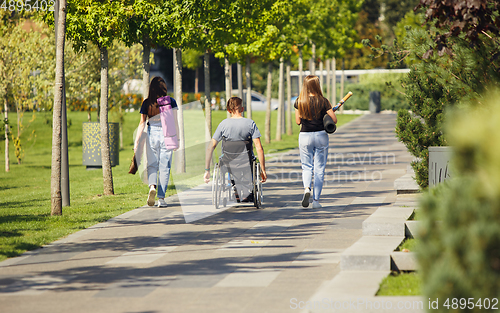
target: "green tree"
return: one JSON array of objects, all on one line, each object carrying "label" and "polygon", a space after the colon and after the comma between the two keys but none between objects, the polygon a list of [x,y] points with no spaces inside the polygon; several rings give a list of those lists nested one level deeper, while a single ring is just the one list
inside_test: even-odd
[{"label": "green tree", "polygon": [[366,13],[366,19],[367,19],[369,23],[374,24],[379,20],[381,13],[381,5],[380,0],[364,0],[361,9],[363,11]]},{"label": "green tree", "polygon": [[114,190],[110,158],[108,130],[108,70],[109,66],[108,59],[108,50],[112,44],[114,39],[122,37],[127,31],[129,25],[127,23],[132,11],[131,7],[125,2],[117,1],[104,4],[99,1],[85,0],[70,3],[67,16],[68,22],[67,34],[73,41],[77,49],[84,49],[88,42],[92,42],[98,46],[100,52],[101,74],[100,103],[101,152],[102,162],[104,195],[114,195]]},{"label": "green tree", "polygon": [[124,117],[123,108],[129,95],[123,95],[123,89],[126,84],[130,84],[132,79],[138,79],[141,77],[142,61],[142,54],[143,48],[139,43],[128,47],[121,41],[115,40],[110,51],[110,69],[109,73],[110,103],[111,101],[110,110],[112,112],[111,121],[120,123],[120,148],[123,149],[123,129]]},{"label": "green tree", "polygon": [[383,0],[384,8],[385,8],[383,13],[384,17],[384,22],[391,30],[395,27],[400,20],[402,20],[407,13],[413,11],[415,7],[419,4],[419,0]]},{"label": "green tree", "polygon": [[428,147],[447,145],[445,134],[443,128],[445,117],[444,113],[447,108],[454,106],[460,101],[476,99],[470,103],[480,102],[482,94],[493,86],[500,84],[500,74],[498,70],[500,63],[499,59],[490,59],[500,50],[495,40],[490,38],[494,34],[483,34],[472,44],[471,40],[464,36],[456,36],[447,38],[448,54],[442,49],[440,55],[431,52],[439,49],[439,43],[435,43],[435,37],[447,29],[435,28],[430,20],[426,28],[419,28],[408,30],[408,35],[402,42],[398,42],[395,57],[409,61],[411,71],[403,81],[403,85],[408,101],[411,105],[411,113],[405,110],[399,110],[396,131],[399,138],[417,159],[412,164],[415,171],[417,183],[424,189],[428,184]]},{"label": "green tree", "polygon": [[[35,117],[34,113],[31,120],[26,125],[24,117],[25,112],[47,107],[47,95],[50,91],[53,72],[53,64],[51,60],[54,55],[52,48],[51,35],[48,30],[41,25],[33,23],[21,18],[9,19],[10,25],[3,24],[8,21],[2,19],[0,46],[0,66],[2,70],[0,76],[0,96],[3,101],[5,115],[6,114],[10,107],[15,110],[17,119],[17,130],[9,133],[8,116],[5,116],[6,154],[6,171],[10,171],[8,154],[9,134],[14,145],[17,162],[20,164],[24,155],[24,150],[21,135]],[[37,134],[33,131],[29,140],[34,139]]]},{"label": "green tree", "polygon": [[[147,98],[149,89],[150,71],[150,66],[152,58],[151,53],[151,48],[160,46],[169,47],[173,47],[171,44],[179,42],[181,33],[179,31],[182,27],[182,25],[186,25],[188,16],[182,10],[182,3],[178,1],[141,0],[133,2],[131,7],[130,16],[127,21],[128,27],[122,34],[123,40],[128,47],[139,42],[143,47],[142,69],[143,89],[143,99]],[[191,7],[190,2],[185,2],[187,8]]]},{"label": "green tree", "polygon": [[91,42],[87,43],[85,48],[81,50],[75,48],[72,40],[66,41],[65,58],[65,82],[66,96],[68,107],[73,110],[84,110],[88,112],[88,121],[91,122],[91,112],[99,101],[100,85],[100,71],[99,50],[97,46]]},{"label": "green tree", "polygon": [[195,71],[195,86],[194,90],[196,95],[199,91],[199,70],[202,65],[203,62],[201,58],[204,54],[204,53],[197,50],[195,49],[189,48],[184,51],[183,57],[183,61],[184,67]]},{"label": "green tree", "polygon": [[11,50],[13,49],[12,45],[14,41],[9,40],[9,35],[12,31],[13,26],[15,24],[10,15],[8,15],[6,11],[0,11],[1,24],[0,25],[0,98],[3,102],[4,118],[3,125],[4,129],[5,149],[5,171],[10,172],[9,147],[9,121],[8,117],[9,105],[8,103],[9,97],[11,77],[13,69],[11,65],[15,64],[12,59],[12,55]]},{"label": "green tree", "polygon": [[364,3],[362,10],[359,14],[359,17],[355,24],[354,28],[356,31],[355,39],[354,40],[358,42],[345,54],[346,68],[353,69],[386,68],[388,64],[389,58],[387,54],[378,55],[376,58],[373,57],[374,53],[372,46],[363,46],[359,44],[362,40],[368,40],[376,47],[380,48],[385,46],[382,39],[384,32],[381,26],[381,22],[377,19],[372,22],[372,17],[369,16],[370,9],[369,7],[370,3]]}]

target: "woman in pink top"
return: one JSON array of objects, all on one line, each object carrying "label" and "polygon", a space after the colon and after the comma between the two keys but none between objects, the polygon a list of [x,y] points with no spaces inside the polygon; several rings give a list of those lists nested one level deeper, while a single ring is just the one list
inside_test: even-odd
[{"label": "woman in pink top", "polygon": [[[168,185],[173,150],[166,148],[160,115],[160,109],[157,99],[167,96],[167,87],[165,81],[160,77],[155,77],[151,80],[148,98],[144,100],[140,111],[141,117],[138,134],[143,132],[146,125],[147,125],[146,153],[147,157],[147,174],[149,187],[150,187],[147,200],[148,206],[154,206],[156,193],[158,193],[158,207],[166,207],[167,205],[164,199],[166,190]],[[177,112],[177,102],[172,98],[170,98],[170,104],[174,112],[175,126],[178,134]],[[139,143],[140,136],[138,135],[134,147],[134,151],[136,151]]]}]

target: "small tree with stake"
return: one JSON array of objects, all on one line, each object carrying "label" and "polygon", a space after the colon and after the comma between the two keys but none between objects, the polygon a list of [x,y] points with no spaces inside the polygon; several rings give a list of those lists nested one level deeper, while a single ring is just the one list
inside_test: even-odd
[{"label": "small tree with stake", "polygon": [[108,131],[108,49],[111,45],[114,39],[119,38],[125,31],[128,26],[126,22],[128,17],[132,11],[130,7],[125,3],[118,1],[103,3],[99,1],[85,0],[81,0],[70,3],[67,17],[68,21],[67,34],[74,42],[76,47],[81,49],[85,48],[88,41],[95,43],[99,48],[100,52],[101,70],[101,88],[100,111],[101,145],[101,151],[103,175],[103,187],[105,195],[113,195],[114,193],[110,156]]}]

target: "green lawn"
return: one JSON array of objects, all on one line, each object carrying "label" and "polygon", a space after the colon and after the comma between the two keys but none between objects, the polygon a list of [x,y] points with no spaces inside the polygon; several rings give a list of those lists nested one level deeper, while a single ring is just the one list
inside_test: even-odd
[{"label": "green lawn", "polygon": [[387,277],[382,281],[381,285],[377,294],[379,296],[408,296],[421,295],[421,278],[417,272],[403,272],[399,273],[397,272],[393,272]]},{"label": "green lawn", "polygon": [[406,238],[400,245],[399,247],[398,245],[397,251],[403,251],[403,249],[406,249],[410,251],[410,252],[414,252],[417,243],[416,239],[412,238]]},{"label": "green lawn", "polygon": [[[28,126],[33,113],[25,113],[23,124],[27,126],[21,137],[25,156],[19,166],[16,161],[12,139],[9,147],[10,172],[4,172],[5,156],[4,141],[0,141],[0,163],[2,167],[0,174],[0,260],[20,254],[51,242],[72,233],[144,205],[148,188],[138,177],[128,174],[128,168],[133,154],[132,135],[139,122],[139,112],[125,113],[123,127],[124,147],[119,156],[120,164],[113,168],[114,196],[103,196],[102,170],[87,171],[82,164],[82,123],[87,121],[87,112],[68,112],[69,169],[71,202],[71,207],[64,207],[62,216],[50,216],[51,139],[52,135],[51,123],[52,117],[51,113],[40,112],[35,114],[35,120]],[[204,166],[204,117],[202,111],[184,110],[186,146],[187,173],[181,175],[172,170],[174,185],[170,185],[166,196],[174,194],[180,188],[200,184]],[[290,136],[284,135],[281,142],[273,141],[269,144],[264,144],[265,153],[281,152],[297,147],[298,141],[298,127],[294,124],[294,134]],[[259,128],[263,134],[265,112],[252,112]],[[213,130],[226,116],[226,112],[214,111],[213,118]],[[8,115],[12,133],[17,131],[16,114],[12,113]],[[358,116],[339,116],[339,126]],[[276,128],[276,112],[272,113],[272,139]],[[92,113],[92,120],[96,122],[96,114]],[[110,122],[114,118],[111,113]],[[34,137],[28,142],[30,136]]]}]

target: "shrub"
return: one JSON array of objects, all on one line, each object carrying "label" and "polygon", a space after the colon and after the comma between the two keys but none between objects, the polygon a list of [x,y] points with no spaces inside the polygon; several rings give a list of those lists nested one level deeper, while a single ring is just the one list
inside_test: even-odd
[{"label": "shrub", "polygon": [[399,139],[406,145],[408,149],[417,159],[412,164],[416,176],[416,180],[421,188],[426,188],[428,184],[428,147],[447,145],[443,127],[445,117],[444,113],[446,109],[454,106],[461,101],[475,99],[471,104],[473,105],[481,99],[481,94],[492,85],[498,85],[500,81],[500,76],[497,69],[500,59],[492,63],[488,60],[491,53],[495,52],[497,48],[487,37],[483,43],[472,46],[462,38],[458,37],[449,39],[452,54],[439,55],[435,53],[423,58],[428,52],[430,47],[436,46],[433,40],[434,36],[443,30],[430,26],[429,29],[418,28],[410,30],[405,40],[402,44],[406,50],[411,51],[407,58],[412,64],[411,71],[403,81],[403,85],[410,107],[411,112],[399,110],[396,132]]},{"label": "shrub", "polygon": [[[500,93],[496,93],[486,105],[474,111],[469,108],[454,114],[447,129],[449,141],[454,150],[452,162],[454,177],[429,191],[423,198],[421,217],[421,239],[417,249],[417,253],[423,279],[423,294],[432,300],[439,298],[439,309],[435,312],[451,312],[443,304],[446,299],[459,298],[473,298],[475,303],[480,299],[500,298],[500,164],[500,126],[498,122],[500,118]],[[470,312],[486,312],[485,308],[474,307]]]}]

